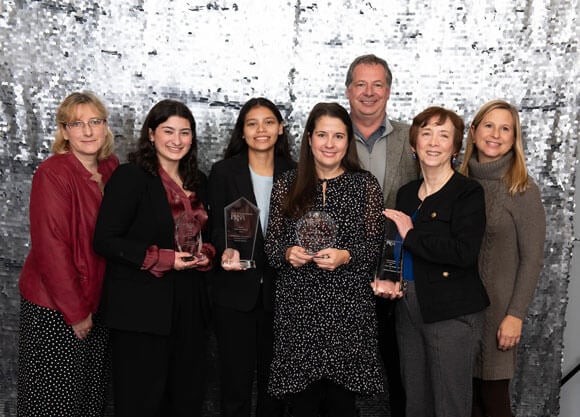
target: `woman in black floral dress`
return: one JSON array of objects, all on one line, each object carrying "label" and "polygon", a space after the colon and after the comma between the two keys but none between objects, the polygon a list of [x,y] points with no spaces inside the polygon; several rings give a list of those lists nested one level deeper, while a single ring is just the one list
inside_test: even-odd
[{"label": "woman in black floral dress", "polygon": [[[372,288],[369,284],[372,280],[382,237],[382,195],[379,184],[373,176],[359,167],[351,120],[346,110],[336,103],[319,103],[311,110],[302,140],[300,159],[297,170],[288,171],[275,182],[272,193],[270,220],[265,248],[270,262],[279,272],[275,302],[275,342],[269,389],[274,396],[288,397],[293,417],[316,416],[322,408],[332,417],[355,416],[355,393],[370,395],[382,391],[382,380],[377,352],[377,332]],[[308,251],[298,240],[296,226],[304,214],[312,211],[322,211],[329,215],[336,226],[336,237],[330,246]]]}]

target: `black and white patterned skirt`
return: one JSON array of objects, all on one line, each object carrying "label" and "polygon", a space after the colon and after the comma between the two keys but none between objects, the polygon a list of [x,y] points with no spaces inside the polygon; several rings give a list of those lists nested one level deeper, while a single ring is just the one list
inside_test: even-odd
[{"label": "black and white patterned skirt", "polygon": [[17,409],[19,417],[49,416],[73,417],[85,417],[100,416],[104,415],[107,383],[109,379],[108,330],[95,323],[87,338],[81,340],[76,337],[71,326],[66,324],[61,313],[35,305],[21,298]]}]

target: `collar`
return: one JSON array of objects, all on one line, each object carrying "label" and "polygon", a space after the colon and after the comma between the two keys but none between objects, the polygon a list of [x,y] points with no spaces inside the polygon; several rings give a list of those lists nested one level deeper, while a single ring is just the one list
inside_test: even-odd
[{"label": "collar", "polygon": [[469,175],[475,178],[479,179],[494,180],[501,179],[513,163],[514,155],[513,149],[508,152],[498,160],[486,163],[482,163],[477,160],[476,152],[474,152],[468,164],[469,168]]},{"label": "collar", "polygon": [[379,127],[370,135],[368,139],[365,139],[356,125],[353,122],[353,128],[356,140],[361,143],[365,145],[369,150],[369,152],[372,151],[372,148],[375,143],[382,138],[390,134],[394,129],[391,123],[385,114],[385,116]]}]

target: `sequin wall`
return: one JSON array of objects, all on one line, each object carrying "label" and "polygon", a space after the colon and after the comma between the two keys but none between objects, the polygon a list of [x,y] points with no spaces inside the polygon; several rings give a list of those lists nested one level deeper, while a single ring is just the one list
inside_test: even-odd
[{"label": "sequin wall", "polygon": [[[2,265],[0,280],[0,415],[15,415],[18,310],[17,278],[29,247],[27,208],[31,177],[36,166],[47,157],[54,130],[54,117],[57,104],[71,91],[89,89],[103,98],[111,112],[110,125],[116,136],[118,153],[123,159],[148,109],[161,98],[173,97],[188,103],[198,122],[201,167],[207,172],[212,162],[219,158],[239,108],[248,98],[263,95],[279,104],[295,139],[299,136],[309,110],[318,101],[337,101],[347,106],[344,88],[345,71],[353,57],[372,52],[388,60],[395,77],[388,109],[390,117],[406,121],[430,104],[453,108],[469,122],[481,104],[493,98],[506,98],[521,109],[529,168],[542,190],[548,221],[545,268],[526,322],[512,397],[517,416],[557,416],[564,321],[571,251],[574,181],[578,124],[578,0],[525,1],[477,0],[424,2],[397,0],[384,1],[328,0],[321,2],[298,0],[243,1],[147,0],[76,1],[0,0],[0,191],[0,254]],[[382,409],[362,413],[369,416],[389,415]]]}]

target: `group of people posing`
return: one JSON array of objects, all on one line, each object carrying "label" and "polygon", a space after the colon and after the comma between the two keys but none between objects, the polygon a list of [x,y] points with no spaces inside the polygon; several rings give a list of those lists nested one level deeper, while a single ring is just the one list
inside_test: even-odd
[{"label": "group of people posing", "polygon": [[[546,220],[538,187],[527,173],[519,115],[514,106],[499,99],[484,104],[469,124],[463,161],[458,163],[465,130],[464,121],[450,109],[431,106],[414,117],[411,126],[389,119],[386,110],[393,78],[386,61],[371,54],[354,59],[345,78],[350,112],[337,103],[319,103],[310,111],[301,140],[297,164],[291,156],[286,126],[277,105],[265,98],[252,98],[242,106],[222,159],[213,165],[208,178],[198,169],[195,119],[187,106],[176,100],[160,100],[148,113],[128,162],[118,165],[106,107],[92,92],[72,93],[59,105],[53,155],[41,163],[33,177],[30,204],[31,249],[20,276],[21,307],[17,415],[22,416],[103,416],[111,378],[115,417],[203,416],[208,330],[214,330],[218,348],[220,407],[222,417],[356,417],[356,397],[382,393],[386,378],[392,417],[511,417],[509,386],[524,318],[542,268]],[[224,209],[243,197],[260,210],[251,269],[240,263],[241,252],[227,243]],[[298,226],[310,212],[324,212],[337,229],[331,246],[311,251],[301,241]],[[386,221],[394,223],[401,246],[401,275],[384,281],[375,280]],[[193,220],[203,235],[194,254],[176,245],[176,227],[184,215]],[[251,398],[256,378],[257,398]]]}]

